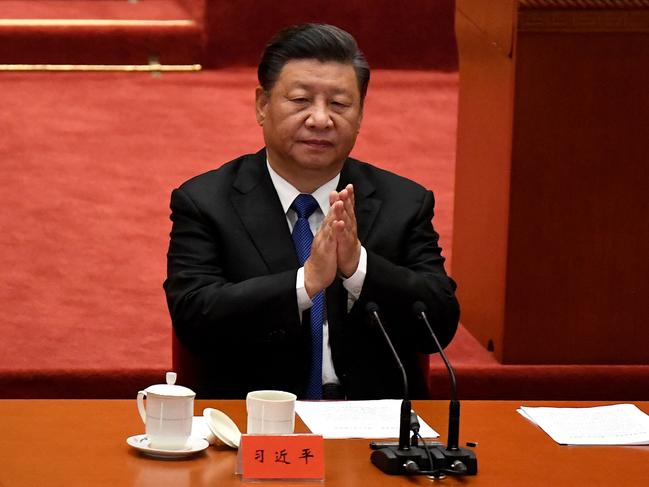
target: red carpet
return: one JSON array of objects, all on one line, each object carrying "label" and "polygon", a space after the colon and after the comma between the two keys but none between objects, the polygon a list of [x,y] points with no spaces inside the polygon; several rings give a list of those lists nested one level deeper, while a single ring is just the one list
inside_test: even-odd
[{"label": "red carpet", "polygon": [[[255,76],[252,69],[158,76],[130,74],[0,74],[0,98],[3,108],[0,118],[0,191],[4,205],[0,220],[0,300],[5,307],[1,320],[0,397],[131,397],[139,387],[162,380],[161,372],[171,367],[170,326],[162,289],[169,222],[168,202],[170,190],[192,175],[208,170],[242,153],[255,151],[263,144],[252,107]],[[410,177],[435,190],[437,197],[436,223],[447,258],[451,247],[452,198],[457,74],[409,71],[375,71],[367,102],[364,124],[354,155]]]}]

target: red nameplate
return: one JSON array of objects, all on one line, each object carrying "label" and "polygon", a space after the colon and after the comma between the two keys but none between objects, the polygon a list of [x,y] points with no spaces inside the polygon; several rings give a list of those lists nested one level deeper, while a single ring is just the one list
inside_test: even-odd
[{"label": "red nameplate", "polygon": [[242,459],[242,479],[324,479],[324,442],[321,435],[305,434],[296,434],[294,435],[245,435],[241,436],[240,452]]}]

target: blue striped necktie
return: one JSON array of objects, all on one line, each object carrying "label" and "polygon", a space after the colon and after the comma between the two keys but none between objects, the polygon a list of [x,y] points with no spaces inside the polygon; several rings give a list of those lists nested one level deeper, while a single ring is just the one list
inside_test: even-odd
[{"label": "blue striped necktie", "polygon": [[[323,340],[323,329],[325,317],[325,295],[324,290],[317,293],[312,299],[313,304],[310,311],[311,347],[312,362],[305,397],[307,399],[322,399],[322,362]],[[308,220],[311,215],[318,207],[318,203],[311,194],[299,194],[291,206],[298,216],[292,235],[300,266],[302,266],[309,257],[314,236],[311,231]]]}]

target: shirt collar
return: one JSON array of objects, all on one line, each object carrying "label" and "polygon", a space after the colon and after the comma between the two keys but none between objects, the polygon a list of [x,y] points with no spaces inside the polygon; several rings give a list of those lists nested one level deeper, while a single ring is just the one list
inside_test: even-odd
[{"label": "shirt collar", "polygon": [[[267,159],[266,163],[273,184],[279,197],[282,206],[285,213],[287,213],[291,205],[295,199],[300,193],[296,188],[274,171]],[[328,212],[330,207],[329,196],[331,192],[336,190],[340,177],[340,172],[335,177],[321,186],[311,193],[318,203],[320,209],[325,216]]]}]

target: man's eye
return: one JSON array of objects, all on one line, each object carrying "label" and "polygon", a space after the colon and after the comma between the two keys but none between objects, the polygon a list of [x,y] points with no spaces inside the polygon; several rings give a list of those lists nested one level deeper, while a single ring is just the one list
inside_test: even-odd
[{"label": "man's eye", "polygon": [[345,108],[349,106],[348,104],[338,101],[333,101],[332,104],[334,107],[339,108]]},{"label": "man's eye", "polygon": [[297,97],[291,99],[292,102],[301,104],[309,102],[308,101],[308,99],[304,97]]}]

